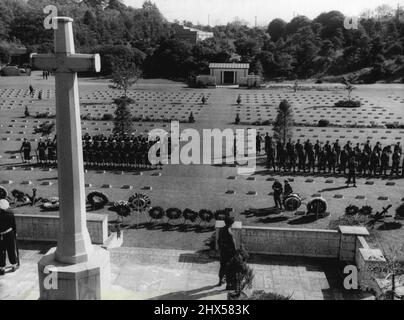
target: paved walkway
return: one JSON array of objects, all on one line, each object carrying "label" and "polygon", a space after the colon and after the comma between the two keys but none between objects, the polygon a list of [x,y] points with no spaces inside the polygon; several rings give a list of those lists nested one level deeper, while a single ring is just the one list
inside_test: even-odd
[{"label": "paved walkway", "polygon": [[[214,287],[217,282],[218,261],[210,258],[206,253],[197,253],[190,251],[142,248],[119,248],[111,250],[112,287],[105,295],[105,299],[171,299],[178,300],[185,299],[189,300],[200,299],[227,299],[227,293],[223,287]],[[293,299],[317,300],[322,299],[358,299],[366,296],[355,293],[348,293],[341,288],[342,281],[338,274],[336,261],[285,257],[275,257],[258,255],[251,257],[250,265],[256,273],[252,290],[264,290],[292,296]],[[0,278],[0,300],[9,299],[38,299],[37,268],[36,263],[47,248],[41,250],[33,249],[20,250],[22,266],[17,272],[7,274]]]}]

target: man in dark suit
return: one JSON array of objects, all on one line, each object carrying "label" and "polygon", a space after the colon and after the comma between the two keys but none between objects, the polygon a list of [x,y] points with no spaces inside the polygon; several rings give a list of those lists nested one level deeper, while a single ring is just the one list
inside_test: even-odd
[{"label": "man in dark suit", "polygon": [[234,222],[234,218],[229,216],[225,218],[224,223],[225,221],[225,226],[219,230],[218,238],[217,241],[219,252],[220,261],[219,280],[218,286],[222,286],[224,277],[226,276],[226,280],[227,284],[226,289],[232,289],[231,286],[231,270],[229,270],[229,262],[234,256],[236,252],[236,246],[233,233],[232,234],[231,227]]},{"label": "man in dark suit", "polygon": [[9,204],[7,200],[1,198],[0,203],[0,275],[4,275],[6,267],[6,255],[7,253],[11,268],[12,272],[18,269],[19,265],[18,258],[18,253],[16,243],[16,225],[14,216],[13,212],[9,210]]},{"label": "man in dark suit", "polygon": [[30,162],[31,160],[31,154],[30,156],[31,150],[31,145],[27,138],[24,138],[22,145],[19,151],[23,153],[23,162]]}]

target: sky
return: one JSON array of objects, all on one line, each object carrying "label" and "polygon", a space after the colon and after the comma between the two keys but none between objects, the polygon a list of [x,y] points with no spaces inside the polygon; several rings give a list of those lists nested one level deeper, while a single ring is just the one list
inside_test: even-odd
[{"label": "sky", "polygon": [[[152,0],[157,6],[167,20],[172,21],[176,19],[180,21],[187,20],[195,24],[200,23],[204,25],[208,25],[208,15],[210,25],[225,24],[234,20],[235,17],[247,21],[249,25],[254,26],[256,17],[258,26],[267,25],[273,18],[281,18],[289,22],[296,14],[305,15],[311,19],[326,11],[336,10],[340,11],[347,16],[357,16],[366,9],[373,9],[382,4],[387,4],[396,8],[399,3],[404,7],[404,0]],[[124,0],[124,4],[134,7],[140,7],[145,0]]]}]

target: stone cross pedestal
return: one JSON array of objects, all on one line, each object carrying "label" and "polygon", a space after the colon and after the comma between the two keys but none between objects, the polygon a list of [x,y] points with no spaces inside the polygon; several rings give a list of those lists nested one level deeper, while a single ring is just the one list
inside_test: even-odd
[{"label": "stone cross pedestal", "polygon": [[[86,203],[84,183],[84,173],[78,84],[77,71],[100,71],[100,58],[98,54],[75,54],[72,24],[73,19],[66,17],[56,17],[57,27],[54,31],[54,54],[31,54],[31,65],[36,68],[55,72],[56,104],[56,120],[58,168],[58,175],[60,226],[57,248],[50,251],[38,262],[41,299],[100,299],[104,275],[109,275],[109,253],[101,248],[93,247],[86,225]],[[45,277],[56,271],[58,289],[49,289],[44,284]]]}]

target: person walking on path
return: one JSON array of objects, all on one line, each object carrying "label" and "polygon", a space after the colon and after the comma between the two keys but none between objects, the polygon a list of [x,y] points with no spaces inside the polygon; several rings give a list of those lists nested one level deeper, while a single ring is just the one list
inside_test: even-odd
[{"label": "person walking on path", "polygon": [[13,272],[18,269],[19,265],[18,256],[18,251],[16,241],[16,237],[17,235],[15,219],[13,212],[9,208],[9,204],[7,200],[1,198],[0,203],[0,276],[5,274],[6,266],[6,253],[11,265],[11,271]]},{"label": "person walking on path", "polygon": [[224,221],[225,222],[225,226],[219,230],[218,239],[218,244],[220,264],[219,275],[219,281],[218,286],[222,286],[224,277],[226,276],[226,281],[227,283],[226,290],[231,290],[230,282],[229,280],[231,272],[229,269],[229,263],[234,256],[236,252],[236,247],[233,232],[232,234],[231,227],[234,222],[234,217],[226,217]]}]

